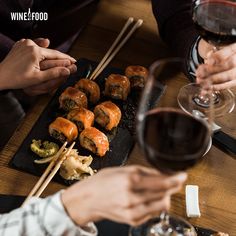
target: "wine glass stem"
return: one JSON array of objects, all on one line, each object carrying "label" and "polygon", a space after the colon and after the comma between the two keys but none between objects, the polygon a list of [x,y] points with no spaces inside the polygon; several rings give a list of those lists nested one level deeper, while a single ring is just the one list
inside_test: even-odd
[{"label": "wine glass stem", "polygon": [[160,215],[160,219],[163,223],[168,224],[169,224],[169,216],[167,212],[166,211],[162,211]]}]

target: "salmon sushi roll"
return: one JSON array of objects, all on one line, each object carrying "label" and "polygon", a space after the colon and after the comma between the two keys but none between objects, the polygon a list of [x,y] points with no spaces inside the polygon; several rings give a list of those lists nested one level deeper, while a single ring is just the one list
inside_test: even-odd
[{"label": "salmon sushi roll", "polygon": [[49,134],[54,138],[62,142],[63,143],[66,141],[71,142],[75,140],[77,138],[78,134],[78,130],[75,124],[72,122],[62,117],[57,117],[49,126]]},{"label": "salmon sushi roll", "polygon": [[141,66],[128,66],[125,71],[125,75],[129,78],[130,82],[132,88],[143,88],[145,85],[148,75],[148,71],[145,67]]},{"label": "salmon sushi roll", "polygon": [[91,111],[84,108],[78,108],[73,110],[68,113],[67,118],[77,125],[78,131],[80,132],[84,129],[88,128],[92,126],[94,122],[94,113]]},{"label": "salmon sushi roll", "polygon": [[128,95],[130,91],[130,83],[129,79],[125,76],[117,74],[111,74],[107,79],[105,85],[105,95],[110,97],[114,99],[126,100]]},{"label": "salmon sushi roll", "polygon": [[91,80],[87,79],[83,78],[85,79],[81,79],[75,84],[75,88],[76,88],[85,93],[90,103],[95,104],[99,101],[100,97],[100,89],[97,83]]},{"label": "salmon sushi roll", "polygon": [[96,106],[94,110],[95,120],[96,122],[107,130],[111,130],[115,127],[117,127],[120,121],[121,117],[121,112],[119,107],[110,101],[106,101]]},{"label": "salmon sushi roll", "polygon": [[69,87],[65,89],[65,91],[61,94],[59,98],[60,108],[64,109],[66,111],[70,111],[70,110],[82,107],[87,108],[88,103],[87,100],[86,94],[77,89],[72,87]]},{"label": "salmon sushi roll", "polygon": [[103,133],[97,129],[93,127],[89,127],[91,128],[87,128],[82,131],[79,137],[80,145],[84,148],[88,150],[101,157],[103,157],[109,149],[109,144],[107,136]]}]

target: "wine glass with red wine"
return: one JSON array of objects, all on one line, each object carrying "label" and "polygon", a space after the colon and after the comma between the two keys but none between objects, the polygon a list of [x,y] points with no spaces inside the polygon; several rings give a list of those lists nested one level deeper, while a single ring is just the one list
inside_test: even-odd
[{"label": "wine glass with red wine", "polygon": [[[211,131],[209,124],[212,120],[210,116],[213,112],[209,112],[207,117],[197,110],[192,110],[191,115],[174,106],[168,105],[168,107],[157,107],[156,105],[158,96],[163,86],[159,81],[166,81],[170,79],[175,79],[181,72],[184,62],[179,58],[173,58],[157,61],[151,65],[149,72],[149,76],[142,95],[137,115],[136,123],[138,140],[139,144],[144,152],[147,159],[152,166],[166,174],[171,174],[188,169],[193,166],[201,160],[208,147],[211,137]],[[170,236],[174,235],[195,236],[196,233],[193,227],[183,219],[163,212],[160,216],[147,222],[143,225],[136,227],[131,227],[130,232],[130,236]]]},{"label": "wine glass with red wine", "polygon": [[[199,33],[202,38],[214,46],[214,50],[216,50],[220,47],[228,45],[236,42],[236,0],[195,0],[193,3],[192,13],[195,26]],[[179,104],[184,111],[189,112],[187,103],[191,102],[195,108],[203,113],[208,112],[209,108],[209,98],[201,93],[200,95],[200,90],[199,85],[195,84],[189,84],[181,89],[179,93],[178,100]],[[234,94],[231,90],[227,89],[226,90],[216,91],[212,92],[212,99],[214,103],[215,107],[215,116],[220,116],[233,111],[235,104],[235,98]],[[189,101],[189,94],[193,95]]]}]

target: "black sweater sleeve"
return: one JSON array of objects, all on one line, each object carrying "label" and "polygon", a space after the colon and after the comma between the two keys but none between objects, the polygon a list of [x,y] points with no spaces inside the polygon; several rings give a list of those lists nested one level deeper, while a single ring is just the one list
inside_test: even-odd
[{"label": "black sweater sleeve", "polygon": [[177,55],[183,57],[187,60],[190,49],[198,36],[197,30],[196,32],[192,19],[191,12],[191,8],[192,0],[152,0],[153,12],[158,23],[159,33],[161,37],[170,47]]}]

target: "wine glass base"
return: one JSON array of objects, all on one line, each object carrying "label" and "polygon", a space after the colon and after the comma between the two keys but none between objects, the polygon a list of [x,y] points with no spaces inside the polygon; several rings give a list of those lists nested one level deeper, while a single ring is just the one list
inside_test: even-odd
[{"label": "wine glass base", "polygon": [[[195,104],[204,108],[209,108],[210,106],[211,99],[209,99],[209,97],[202,96],[198,94],[194,96],[193,97],[193,102],[195,102]],[[211,96],[212,96],[212,100],[214,105],[218,104],[220,101],[220,93],[218,92],[213,92]]]},{"label": "wine glass base", "polygon": [[188,222],[183,219],[179,217],[174,216],[170,216],[169,219],[169,223],[172,228],[172,229],[163,233],[162,234],[162,230],[160,218],[155,218],[149,221],[142,225],[135,227],[131,227],[129,232],[129,236],[197,236],[195,229]]},{"label": "wine glass base", "polygon": [[[192,83],[185,86],[180,89],[177,100],[179,105],[183,111],[188,112],[186,113],[192,114],[192,111],[196,110],[206,115],[210,112],[210,103],[208,99],[208,101],[204,101],[199,94],[201,94],[202,89],[201,89],[200,85]],[[215,117],[219,117],[225,114],[230,113],[232,112],[235,106],[235,97],[232,91],[230,90],[223,90],[219,92],[214,92],[213,96],[214,112]]]}]

